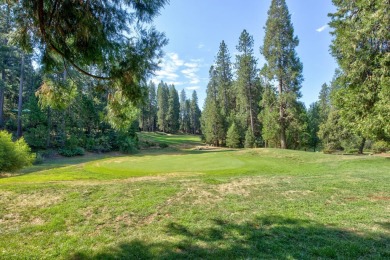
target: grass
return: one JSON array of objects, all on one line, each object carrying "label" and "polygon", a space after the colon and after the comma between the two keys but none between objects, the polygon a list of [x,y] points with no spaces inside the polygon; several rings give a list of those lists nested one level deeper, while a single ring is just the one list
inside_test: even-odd
[{"label": "grass", "polygon": [[230,150],[195,150],[188,147],[199,145],[198,137],[181,135],[142,134],[141,138],[147,138],[154,142],[167,142],[171,148],[147,150],[132,156],[103,156],[55,161],[51,164],[42,165],[43,171],[36,168],[25,169],[23,175],[0,179],[0,259],[24,258],[31,259],[135,259],[186,259],[190,258],[223,259],[271,258],[288,259],[338,258],[345,259],[388,259],[390,255],[390,159],[372,156],[339,156],[286,150],[264,149]]}]

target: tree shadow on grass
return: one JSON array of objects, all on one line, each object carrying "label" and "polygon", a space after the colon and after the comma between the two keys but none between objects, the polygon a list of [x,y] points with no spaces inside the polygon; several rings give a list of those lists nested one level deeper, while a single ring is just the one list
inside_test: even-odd
[{"label": "tree shadow on grass", "polygon": [[169,241],[163,241],[154,243],[137,240],[120,244],[114,248],[109,248],[105,251],[91,255],[81,252],[75,254],[69,259],[206,259],[242,259],[246,258],[267,259],[307,259],[330,258],[353,259],[359,258],[376,259],[390,259],[390,236],[371,234],[362,235],[349,231],[326,226],[312,221],[287,218],[276,216],[268,217],[258,217],[254,221],[241,223],[233,223],[219,219],[215,219],[210,227],[206,228],[187,227],[177,223],[171,223],[166,226],[166,232],[170,237]]}]

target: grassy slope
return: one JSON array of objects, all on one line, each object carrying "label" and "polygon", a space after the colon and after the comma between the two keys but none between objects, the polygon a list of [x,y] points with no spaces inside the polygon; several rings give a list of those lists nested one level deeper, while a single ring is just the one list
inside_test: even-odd
[{"label": "grassy slope", "polygon": [[[15,177],[0,179],[0,258],[62,258],[66,259],[155,258],[299,258],[390,258],[390,159],[366,156],[336,156],[294,151],[285,151],[269,149],[200,151],[178,149],[199,144],[195,137],[187,136],[170,136],[145,133],[142,138],[170,144],[173,148],[145,152],[132,156],[115,157],[87,162],[74,161],[75,165],[35,172]],[[66,165],[67,160],[52,166]]]}]

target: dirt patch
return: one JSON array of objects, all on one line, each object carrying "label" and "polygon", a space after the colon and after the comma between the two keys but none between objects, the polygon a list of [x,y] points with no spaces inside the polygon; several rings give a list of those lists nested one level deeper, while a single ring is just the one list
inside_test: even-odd
[{"label": "dirt patch", "polygon": [[371,195],[369,196],[368,196],[371,200],[382,201],[390,201],[390,196],[379,196]]},{"label": "dirt patch", "polygon": [[14,201],[16,207],[47,207],[57,203],[61,201],[63,197],[63,196],[56,194],[57,195],[51,194],[41,194],[35,193],[37,194],[22,194],[16,197]]},{"label": "dirt patch", "polygon": [[388,158],[390,158],[390,153],[381,153],[379,154],[374,154],[373,156],[383,157]]},{"label": "dirt patch", "polygon": [[0,218],[0,224],[5,223],[9,223],[16,224],[21,222],[21,216],[17,213],[10,213],[5,215],[1,217]]}]

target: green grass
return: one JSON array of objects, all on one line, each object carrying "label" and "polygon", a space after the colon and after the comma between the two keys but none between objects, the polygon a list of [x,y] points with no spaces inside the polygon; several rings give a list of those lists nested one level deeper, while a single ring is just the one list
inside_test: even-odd
[{"label": "green grass", "polygon": [[0,259],[116,259],[120,258],[135,259],[186,259],[190,258],[223,259],[273,258],[286,259],[338,258],[345,259],[389,259],[390,252],[390,159],[372,156],[340,156],[286,150],[266,149],[231,150],[195,150],[188,147],[200,145],[196,136],[144,134],[140,137],[170,144],[171,148],[147,150],[132,156],[101,156],[68,160],[59,160],[40,166],[43,170],[36,168],[25,169],[24,174],[9,178],[0,178]]}]

